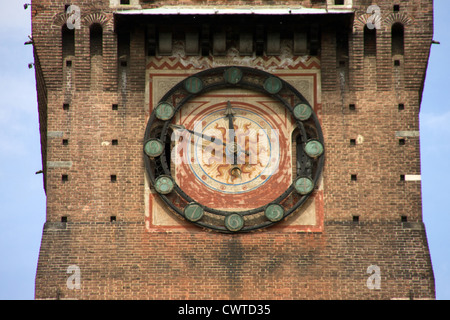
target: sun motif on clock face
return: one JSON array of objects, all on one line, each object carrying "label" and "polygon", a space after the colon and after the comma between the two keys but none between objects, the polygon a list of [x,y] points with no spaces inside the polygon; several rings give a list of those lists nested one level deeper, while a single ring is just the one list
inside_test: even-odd
[{"label": "sun motif on clock face", "polygon": [[[250,98],[244,103],[224,99],[231,98],[228,94],[215,92],[214,97],[206,95],[194,100],[186,109],[187,113],[181,113],[177,119],[180,125],[173,126],[176,144],[172,150],[174,158],[180,160],[175,165],[175,180],[183,190],[198,202],[225,209],[242,210],[256,207],[277,198],[277,190],[285,190],[292,182],[292,168],[290,138],[291,125],[280,131],[278,120],[269,115],[283,110],[275,101],[271,101],[264,97],[263,103],[249,103]],[[245,92],[233,93],[233,98],[245,97]],[[288,151],[283,158],[281,149]],[[280,170],[280,160],[282,165],[283,170]],[[263,197],[260,192],[267,192]],[[196,111],[191,113],[191,107]]]},{"label": "sun motif on clock face", "polygon": [[[209,136],[214,139],[205,139],[201,137],[195,137],[194,147],[192,151],[194,156],[190,166],[191,170],[208,186],[219,192],[228,193],[234,193],[247,192],[260,186],[263,182],[259,181],[258,185],[250,185],[257,179],[262,180],[261,177],[268,177],[272,175],[278,165],[280,152],[277,132],[268,121],[250,109],[234,107],[234,108],[223,108],[206,115],[196,123],[193,130]],[[229,110],[233,111],[233,129],[229,129],[229,121],[225,114]],[[216,143],[220,140],[224,143]],[[213,183],[219,183],[215,187]]]},{"label": "sun motif on clock face", "polygon": [[[260,70],[237,67],[223,67],[205,71],[184,80],[166,94],[153,112],[147,126],[144,148],[147,171],[153,186],[166,204],[183,218],[201,226],[225,232],[249,231],[271,225],[283,219],[300,207],[314,189],[323,166],[324,145],[319,123],[307,101],[294,89],[280,79]],[[293,139],[294,132],[301,139]]]}]

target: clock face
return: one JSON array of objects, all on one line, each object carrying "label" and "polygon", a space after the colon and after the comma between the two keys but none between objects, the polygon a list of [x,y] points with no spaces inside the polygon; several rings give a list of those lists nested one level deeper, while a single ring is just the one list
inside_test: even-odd
[{"label": "clock face", "polygon": [[[217,110],[211,110],[207,113],[193,126],[193,130],[215,138],[211,139],[206,139],[196,136],[191,152],[192,158],[189,164],[192,171],[204,185],[218,192],[230,194],[246,193],[262,186],[273,173],[278,166],[280,154],[277,132],[266,119],[255,112],[249,106],[241,107],[237,101],[223,109],[219,105]],[[233,112],[232,121],[232,129],[229,129],[229,118],[224,114],[229,111]],[[223,141],[225,144],[217,143],[216,139]]]},{"label": "clock face", "polygon": [[[185,130],[176,129],[173,135],[175,143],[172,152],[175,159],[182,160],[175,163],[174,177],[177,184],[197,202],[216,209],[242,211],[256,208],[276,199],[280,194],[292,183],[292,163],[290,153],[290,130],[280,130],[279,119],[273,116],[284,110],[276,100],[265,98],[261,101],[259,96],[252,98],[246,90],[234,90],[231,92],[216,91],[213,95],[206,94],[194,99],[175,119]],[[284,157],[282,150],[286,150],[290,154]],[[285,128],[292,128],[291,124]]]},{"label": "clock face", "polygon": [[152,186],[169,208],[182,218],[200,226],[224,232],[245,232],[269,226],[282,220],[300,208],[315,188],[323,166],[324,154],[324,145],[319,123],[310,105],[293,87],[279,78],[259,70],[241,67],[222,67],[201,72],[182,81],[168,92],[153,111],[147,125],[144,146],[146,169]]}]

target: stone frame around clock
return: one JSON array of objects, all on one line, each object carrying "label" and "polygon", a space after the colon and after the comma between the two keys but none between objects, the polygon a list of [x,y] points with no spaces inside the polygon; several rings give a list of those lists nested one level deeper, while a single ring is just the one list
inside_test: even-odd
[{"label": "stone frame around clock", "polygon": [[[148,141],[158,139],[163,143],[168,140],[169,126],[174,114],[190,100],[205,93],[220,89],[241,88],[258,92],[270,96],[282,104],[292,117],[300,134],[301,143],[304,148],[309,141],[318,142],[324,148],[324,141],[320,123],[311,105],[292,85],[278,77],[269,73],[255,68],[236,66],[225,66],[210,69],[196,73],[181,81],[171,89],[160,99],[160,103],[167,103],[175,95],[183,96],[173,107],[173,114],[169,118],[159,119],[154,109],[147,124],[144,139],[144,160],[146,169],[150,182],[154,186],[157,178],[151,164],[151,158],[158,158],[163,170],[162,174],[166,177],[171,177],[170,166],[167,161],[166,150],[157,156],[150,157],[145,152],[145,146]],[[275,200],[261,207],[236,213],[233,211],[219,210],[207,207],[197,203],[191,198],[173,181],[173,191],[183,198],[189,204],[198,204],[205,212],[225,218],[237,214],[241,217],[243,225],[238,228],[227,227],[224,223],[220,225],[207,223],[198,218],[192,221],[186,217],[184,210],[174,205],[165,192],[158,193],[163,202],[177,214],[183,218],[198,226],[226,233],[247,232],[271,226],[286,218],[304,204],[317,185],[322,173],[325,157],[324,149],[318,155],[307,156],[310,165],[313,169],[301,168],[289,188]],[[301,196],[297,202],[285,211],[283,217],[277,220],[267,219],[254,225],[245,225],[244,217],[260,214],[268,207],[273,204],[278,204],[296,190],[296,180],[306,178],[310,179],[313,186],[308,192],[302,193],[298,192]],[[307,119],[296,117],[294,109],[299,104],[308,106],[312,112]],[[162,126],[155,136],[154,126],[159,122]],[[285,99],[286,95],[295,103],[290,103]],[[238,77],[230,77],[226,74],[238,74]]]}]

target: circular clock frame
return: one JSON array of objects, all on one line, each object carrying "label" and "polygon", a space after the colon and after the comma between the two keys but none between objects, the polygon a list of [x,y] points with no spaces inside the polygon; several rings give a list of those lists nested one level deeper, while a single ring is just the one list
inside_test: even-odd
[{"label": "circular clock frame", "polygon": [[[325,159],[324,141],[320,123],[311,105],[292,85],[277,76],[261,70],[247,67],[235,66],[225,66],[205,70],[188,77],[177,84],[163,96],[151,114],[146,127],[143,150],[146,172],[152,185],[162,200],[169,208],[183,219],[197,226],[225,233],[247,232],[269,227],[285,219],[301,207],[306,202],[317,186],[322,173]],[[221,210],[209,207],[197,202],[185,193],[177,184],[171,173],[169,161],[170,155],[170,125],[176,113],[188,102],[192,99],[203,94],[216,90],[239,88],[254,91],[271,97],[282,104],[291,116],[299,132],[300,142],[296,147],[301,147],[301,159],[297,159],[297,176],[293,179],[292,183],[278,198],[263,206],[245,211],[227,210]],[[185,206],[181,207],[174,202],[171,194],[182,198]],[[161,168],[157,173],[154,164],[156,160]],[[297,199],[294,201],[284,201],[289,197]]]}]

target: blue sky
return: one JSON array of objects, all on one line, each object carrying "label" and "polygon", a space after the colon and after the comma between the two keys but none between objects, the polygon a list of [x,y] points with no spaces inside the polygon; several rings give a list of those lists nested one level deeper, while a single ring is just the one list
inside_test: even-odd
[{"label": "blue sky", "polygon": [[[32,47],[24,45],[31,33],[30,10],[23,10],[23,1],[2,1],[2,9],[0,13],[0,204],[0,300],[18,299],[23,300],[34,299],[34,281],[45,214],[46,200],[42,182],[42,176],[34,173],[42,168],[41,160],[39,130],[34,69],[29,69],[28,64],[33,62]],[[441,45],[433,45],[429,65],[420,116],[421,130],[423,213],[435,276],[437,299],[450,300],[450,206],[446,203],[449,199],[450,182],[450,54],[450,34],[448,30],[447,16],[450,12],[450,0],[435,0],[435,41],[441,41]]]},{"label": "blue sky", "polygon": [[428,239],[435,276],[437,299],[450,300],[450,206],[448,205],[450,185],[450,64],[450,33],[448,29],[448,15],[450,11],[450,0],[435,0],[435,22],[434,39],[442,44],[432,46],[420,116],[422,179],[423,219],[426,227]]}]

